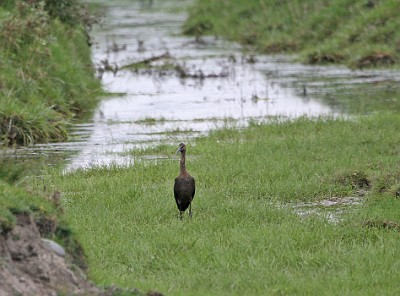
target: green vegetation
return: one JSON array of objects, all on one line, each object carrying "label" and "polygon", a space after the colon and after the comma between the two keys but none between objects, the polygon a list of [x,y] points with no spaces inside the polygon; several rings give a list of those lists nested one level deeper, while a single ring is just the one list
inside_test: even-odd
[{"label": "green vegetation", "polygon": [[[194,216],[191,220],[186,214],[182,222],[177,217],[177,211],[172,192],[173,180],[178,173],[177,156],[173,156],[176,146],[165,146],[148,151],[170,157],[166,160],[146,161],[137,156],[135,165],[129,168],[100,168],[55,176],[45,182],[53,188],[62,191],[66,199],[65,208],[67,219],[76,232],[88,257],[90,277],[98,284],[107,285],[113,283],[125,287],[137,287],[143,290],[156,289],[170,295],[243,295],[276,294],[317,295],[357,294],[362,295],[389,294],[398,293],[400,243],[398,239],[400,218],[399,135],[400,115],[384,114],[354,120],[330,119],[310,120],[305,118],[262,125],[254,124],[243,130],[224,129],[188,144],[188,169],[198,182],[193,206]],[[303,217],[296,215],[292,208],[284,206],[286,202],[322,200],[329,197],[352,196],[366,193],[363,206],[356,212],[342,215],[343,221],[335,225],[316,214]]]},{"label": "green vegetation", "polygon": [[23,186],[27,177],[32,175],[39,170],[43,170],[45,167],[39,160],[20,162],[15,166],[15,160],[2,156],[0,159],[0,234],[6,233],[14,227],[18,215],[30,215],[35,222],[42,236],[55,240],[62,244],[72,257],[72,262],[83,268],[86,267],[85,259],[82,252],[80,245],[75,239],[72,231],[65,221],[62,212],[63,212],[59,193],[53,192],[46,197],[42,194],[36,194],[32,192],[32,186]]},{"label": "green vegetation", "polygon": [[153,125],[159,123],[163,123],[167,120],[163,117],[159,118],[148,117],[145,117],[145,118],[135,121],[135,123],[143,124],[148,125]]},{"label": "green vegetation", "polygon": [[229,1],[197,0],[191,10],[189,18],[184,28],[185,33],[200,36],[204,34],[214,34],[223,36],[241,43],[251,45],[264,52],[270,53],[281,52],[301,52],[304,61],[311,63],[344,63],[356,67],[364,67],[380,65],[398,65],[400,54],[400,33],[397,29],[400,25],[397,0],[374,0],[370,1],[360,0],[324,0],[310,1],[306,0],[286,1],[275,0]]},{"label": "green vegetation", "polygon": [[[101,91],[100,83],[94,76],[88,43],[87,28],[93,21],[77,0],[52,0],[40,1],[6,0],[0,2],[0,146],[19,144],[24,145],[40,142],[59,141],[67,137],[66,125],[73,117],[89,110],[96,102],[96,98]],[[0,153],[0,233],[3,235],[12,229],[16,222],[18,215],[29,215],[33,217],[42,236],[54,239],[62,244],[73,258],[75,263],[83,268],[85,264],[82,252],[70,229],[63,219],[57,194],[46,196],[33,193],[22,185],[27,175],[36,175],[42,167],[41,161],[23,162],[14,160],[11,155]]]},{"label": "green vegetation", "polygon": [[40,215],[47,212],[47,213],[52,211],[49,203],[45,202],[43,198],[41,197],[31,195],[24,191],[1,180],[0,181],[0,234],[11,229],[15,223],[16,219],[14,214],[22,214],[20,213]]},{"label": "green vegetation", "polygon": [[83,11],[76,1],[2,1],[0,6],[0,141],[6,144],[29,144],[38,142],[55,141],[63,140],[67,137],[66,124],[71,118],[88,110],[96,102],[96,98],[100,92],[100,82],[95,78],[91,62],[86,30],[91,21],[90,17],[83,13],[77,13],[78,10]]}]

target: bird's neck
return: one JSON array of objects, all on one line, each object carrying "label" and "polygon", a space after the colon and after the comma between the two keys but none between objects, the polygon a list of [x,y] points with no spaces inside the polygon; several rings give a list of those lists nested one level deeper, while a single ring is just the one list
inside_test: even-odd
[{"label": "bird's neck", "polygon": [[185,164],[185,152],[182,152],[180,162],[180,174],[183,175],[187,175],[187,172]]}]

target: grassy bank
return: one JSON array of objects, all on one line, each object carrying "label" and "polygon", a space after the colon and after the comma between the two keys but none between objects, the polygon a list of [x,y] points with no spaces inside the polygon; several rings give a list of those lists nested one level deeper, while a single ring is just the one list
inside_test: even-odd
[{"label": "grassy bank", "polygon": [[[96,97],[101,91],[100,84],[94,76],[85,26],[90,24],[90,16],[84,15],[79,2],[74,0],[62,1],[22,1],[6,0],[0,2],[0,146],[25,145],[41,142],[65,140],[67,136],[67,124],[77,115],[88,111],[96,102]],[[3,241],[7,239],[10,230],[15,226],[18,215],[28,215],[33,218],[42,236],[55,240],[62,244],[75,263],[81,267],[85,265],[82,252],[70,229],[62,217],[59,200],[51,199],[52,195],[45,196],[33,193],[21,184],[27,175],[38,175],[43,165],[38,159],[30,163],[21,160],[17,161],[10,155],[4,155],[0,150],[0,234]],[[6,259],[0,257],[2,277],[8,272],[14,276],[14,271]],[[18,263],[23,265],[28,258],[18,258]],[[41,267],[37,267],[38,273],[42,272]],[[20,240],[18,236],[12,240]],[[16,249],[15,252],[24,251]]]},{"label": "grassy bank", "polygon": [[89,110],[96,103],[96,98],[100,92],[100,83],[94,76],[94,72],[91,64],[90,53],[85,27],[90,23],[90,19],[87,15],[82,13],[80,4],[76,1],[53,1],[49,0],[44,2],[34,0],[29,3],[22,1],[3,1],[0,6],[0,141],[4,144],[8,145],[16,143],[25,145],[39,142],[56,141],[64,140],[67,136],[66,125],[72,118]]},{"label": "grassy bank", "polygon": [[380,65],[386,66],[393,65],[399,66],[400,50],[399,44],[400,34],[396,28],[400,26],[400,18],[398,14],[398,2],[394,0],[380,1],[321,0],[315,1],[300,0],[287,2],[276,0],[228,1],[198,0],[192,8],[184,29],[185,33],[198,35],[209,34],[219,35],[255,47],[263,52],[271,53],[282,52],[300,52],[303,60],[312,63],[344,63],[353,67],[366,67]]},{"label": "grassy bank", "polygon": [[16,166],[14,160],[2,157],[0,157],[0,234],[4,240],[16,223],[18,215],[30,215],[38,228],[42,237],[46,237],[57,241],[62,244],[72,258],[71,262],[81,267],[86,267],[85,259],[79,244],[74,238],[74,236],[63,216],[63,210],[57,193],[53,193],[46,195],[33,193],[30,186],[23,186],[25,180],[30,176],[37,174],[37,172],[45,169],[45,164],[38,161],[30,161],[20,162]]},{"label": "grassy bank", "polygon": [[15,225],[16,219],[15,214],[25,213],[28,214],[36,215],[36,218],[40,219],[40,215],[53,212],[52,208],[50,203],[45,202],[43,198],[35,195],[32,195],[0,179],[0,233],[4,233],[11,229]]},{"label": "grassy bank", "polygon": [[[91,277],[96,283],[106,285],[113,283],[126,287],[137,287],[144,290],[155,289],[173,295],[252,295],[267,294],[326,295],[349,294],[369,295],[398,293],[400,243],[398,237],[400,218],[399,139],[397,131],[400,127],[400,116],[387,114],[349,121],[328,119],[313,121],[305,119],[261,125],[255,124],[244,130],[222,130],[188,144],[188,168],[197,181],[196,197],[193,205],[194,217],[179,221],[172,191],[173,179],[178,173],[178,161],[172,154],[177,147],[165,146],[146,152],[164,155],[169,159],[154,162],[140,160],[140,151],[135,166],[128,168],[95,169],[55,176],[45,182],[53,188],[63,192],[67,219],[77,233],[88,257]],[[335,226],[317,213],[303,216],[296,215],[291,204],[302,201],[312,201],[335,197],[355,196],[364,194],[362,206],[339,216],[344,220]]]}]

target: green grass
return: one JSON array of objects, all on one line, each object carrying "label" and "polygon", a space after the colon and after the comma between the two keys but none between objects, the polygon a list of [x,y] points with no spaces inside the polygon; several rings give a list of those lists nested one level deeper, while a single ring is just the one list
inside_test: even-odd
[{"label": "green grass", "polygon": [[12,229],[16,221],[16,215],[23,214],[32,215],[35,220],[47,219],[52,220],[58,216],[57,210],[52,203],[41,195],[32,193],[28,188],[32,186],[24,186],[22,185],[28,177],[44,169],[45,165],[40,163],[40,161],[33,161],[29,160],[23,161],[19,161],[17,165],[15,159],[0,153],[0,233],[4,234],[6,232]]},{"label": "green grass", "polygon": [[[3,233],[12,229],[15,224],[16,219],[14,214],[19,213],[31,213],[31,209],[34,208],[34,209],[41,208],[43,204],[42,200],[38,201],[37,198],[33,198],[31,197],[23,191],[4,182],[0,180],[0,233]],[[36,205],[37,201],[39,206]]]},{"label": "green grass", "polygon": [[[281,52],[301,52],[302,60],[311,63],[345,63],[353,67],[398,65],[400,54],[398,43],[400,36],[397,28],[400,24],[400,18],[397,12],[398,1],[394,0],[381,1],[321,0],[315,1],[299,0],[287,2],[276,0],[247,1],[243,0],[230,1],[197,0],[190,11],[190,15],[184,27],[186,33],[195,35],[210,34],[220,35],[247,45],[255,46],[259,50],[270,53]],[[383,53],[387,55],[387,59],[379,57]]]},{"label": "green grass", "polygon": [[16,144],[25,145],[40,142],[59,141],[67,138],[66,124],[74,117],[90,110],[97,101],[98,96],[101,92],[100,83],[94,76],[94,70],[91,63],[90,52],[83,24],[77,23],[73,26],[59,21],[59,19],[50,17],[47,12],[41,4],[25,4],[18,2],[15,6],[11,5],[14,1],[9,1],[1,8],[4,12],[10,9],[7,14],[0,13],[0,133],[0,141],[7,145]]},{"label": "green grass", "polygon": [[[328,119],[311,120],[303,118],[297,120],[260,125],[255,124],[244,130],[227,129],[213,132],[208,136],[188,143],[187,169],[196,179],[196,196],[193,204],[194,216],[179,221],[172,191],[174,177],[178,174],[178,160],[173,156],[176,146],[150,150],[170,157],[166,160],[146,161],[137,156],[135,165],[128,168],[100,168],[63,175],[54,175],[45,181],[51,188],[63,191],[66,218],[78,236],[88,257],[90,278],[100,285],[116,284],[123,287],[136,287],[144,291],[155,289],[170,295],[267,295],[271,294],[330,295],[369,295],[398,293],[400,243],[397,230],[384,228],[385,222],[400,223],[400,200],[396,197],[400,188],[399,137],[400,115],[383,114],[354,120]],[[278,206],[288,202],[321,200],[328,197],[353,196],[361,189],[369,191],[364,204],[358,211],[343,215],[344,222],[332,224],[317,215],[300,218],[288,207]],[[366,179],[371,187],[361,185]]]}]

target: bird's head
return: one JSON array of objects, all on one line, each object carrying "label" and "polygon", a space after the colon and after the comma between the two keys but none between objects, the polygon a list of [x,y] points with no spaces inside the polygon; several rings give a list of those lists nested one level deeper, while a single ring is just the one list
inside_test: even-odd
[{"label": "bird's head", "polygon": [[184,143],[180,143],[178,148],[176,152],[176,154],[185,152],[186,151],[186,147]]}]

